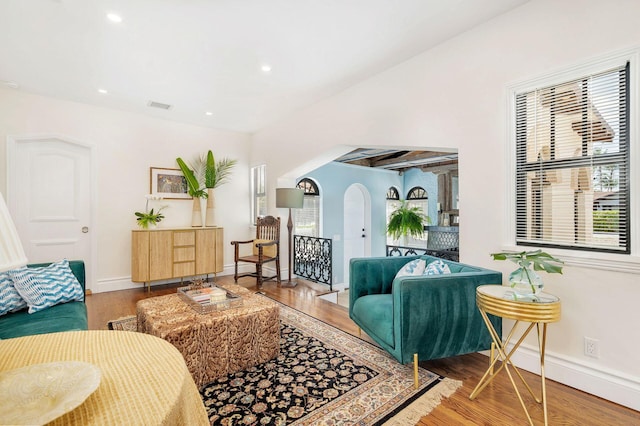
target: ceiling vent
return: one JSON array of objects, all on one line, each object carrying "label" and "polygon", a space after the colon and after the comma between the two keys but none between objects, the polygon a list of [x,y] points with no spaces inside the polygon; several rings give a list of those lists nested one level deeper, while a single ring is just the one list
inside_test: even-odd
[{"label": "ceiling vent", "polygon": [[161,109],[168,110],[171,108],[171,105],[154,101],[149,101],[147,105],[148,106],[153,108],[157,108]]}]

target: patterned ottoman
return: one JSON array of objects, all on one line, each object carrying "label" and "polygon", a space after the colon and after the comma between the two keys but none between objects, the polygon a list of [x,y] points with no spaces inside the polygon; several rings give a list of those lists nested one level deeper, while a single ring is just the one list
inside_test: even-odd
[{"label": "patterned ottoman", "polygon": [[274,358],[279,354],[280,342],[279,309],[276,303],[266,298],[252,293],[240,286],[228,284],[221,287],[242,297],[243,301],[242,306],[221,311],[199,314],[176,294],[156,297],[142,300],[137,303],[137,325],[138,331],[159,337],[173,344],[182,354],[195,383],[200,387],[223,375],[243,370]]}]

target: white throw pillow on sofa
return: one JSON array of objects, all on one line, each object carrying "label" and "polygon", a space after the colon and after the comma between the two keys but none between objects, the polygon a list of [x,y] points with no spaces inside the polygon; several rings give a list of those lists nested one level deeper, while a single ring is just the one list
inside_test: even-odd
[{"label": "white throw pillow on sofa", "polygon": [[441,260],[437,260],[428,264],[424,271],[424,275],[431,275],[450,274],[451,271],[448,265]]},{"label": "white throw pillow on sofa", "polygon": [[17,311],[26,308],[27,304],[23,298],[20,295],[14,286],[12,281],[7,272],[0,273],[0,315],[4,315],[8,313]]},{"label": "white throw pillow on sofa", "polygon": [[45,267],[33,268],[23,267],[8,272],[13,282],[16,289],[29,306],[29,313],[33,313],[61,303],[84,300],[84,293],[80,284],[71,270],[67,259]]},{"label": "white throw pillow on sofa", "polygon": [[422,275],[425,269],[426,263],[423,259],[414,259],[403,266],[397,273],[395,278],[406,276],[418,276]]}]

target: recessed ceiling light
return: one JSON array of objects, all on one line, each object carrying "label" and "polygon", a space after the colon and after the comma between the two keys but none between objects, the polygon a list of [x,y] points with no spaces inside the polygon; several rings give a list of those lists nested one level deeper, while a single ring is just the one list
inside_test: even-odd
[{"label": "recessed ceiling light", "polygon": [[261,71],[265,73],[269,73],[272,69],[272,67],[268,64],[263,64],[261,67]]},{"label": "recessed ceiling light", "polygon": [[98,89],[97,91],[102,94],[106,94],[109,92],[105,89]]},{"label": "recessed ceiling light", "polygon": [[122,18],[120,15],[113,13],[109,13],[105,16],[107,16],[107,20],[108,19],[112,22],[116,23],[120,23],[122,22]]},{"label": "recessed ceiling light", "polygon": [[211,116],[214,114],[212,112],[208,111],[205,113],[207,116]]},{"label": "recessed ceiling light", "polygon": [[148,106],[153,108],[157,108],[167,110],[171,109],[171,105],[155,101],[149,101],[147,105]]}]

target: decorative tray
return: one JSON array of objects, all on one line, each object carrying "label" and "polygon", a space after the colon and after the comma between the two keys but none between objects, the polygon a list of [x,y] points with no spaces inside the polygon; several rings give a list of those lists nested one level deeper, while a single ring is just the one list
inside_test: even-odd
[{"label": "decorative tray", "polygon": [[177,293],[183,300],[197,312],[202,314],[224,310],[241,306],[243,302],[241,297],[218,286],[212,285],[213,286],[194,289],[188,286],[184,287],[179,287]]}]

